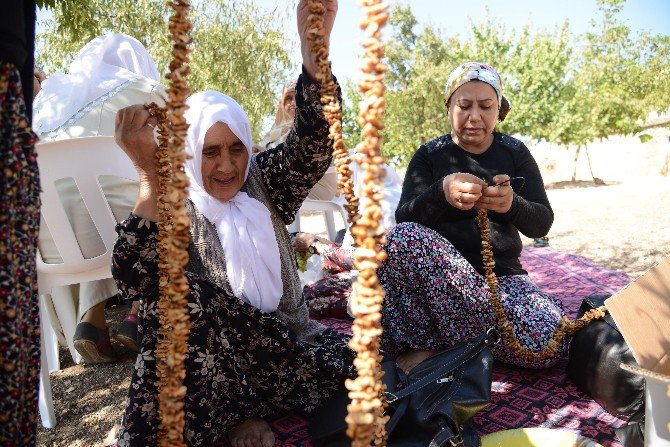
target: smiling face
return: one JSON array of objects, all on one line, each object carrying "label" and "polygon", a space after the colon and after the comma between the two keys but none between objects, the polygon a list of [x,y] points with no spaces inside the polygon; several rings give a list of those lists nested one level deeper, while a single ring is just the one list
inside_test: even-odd
[{"label": "smiling face", "polygon": [[201,167],[202,171],[203,187],[207,193],[217,199],[226,201],[234,197],[241,189],[245,180],[245,174],[249,158],[247,149],[239,138],[230,130],[229,126],[221,122],[217,122],[206,133],[203,146]]},{"label": "smiling face", "polygon": [[448,113],[452,131],[452,137],[457,144],[467,151],[475,153],[484,152],[490,145],[493,138],[492,134],[499,116],[498,103],[496,92],[491,85],[480,81],[470,81],[459,87],[452,95],[448,104]]}]

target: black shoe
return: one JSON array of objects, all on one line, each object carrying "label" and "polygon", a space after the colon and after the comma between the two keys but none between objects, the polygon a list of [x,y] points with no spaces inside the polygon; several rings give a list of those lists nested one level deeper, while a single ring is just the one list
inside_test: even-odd
[{"label": "black shoe", "polygon": [[74,346],[78,353],[82,356],[84,363],[89,364],[106,363],[113,362],[117,360],[116,354],[111,345],[108,329],[100,329],[90,323],[82,322],[77,325],[73,339]]}]

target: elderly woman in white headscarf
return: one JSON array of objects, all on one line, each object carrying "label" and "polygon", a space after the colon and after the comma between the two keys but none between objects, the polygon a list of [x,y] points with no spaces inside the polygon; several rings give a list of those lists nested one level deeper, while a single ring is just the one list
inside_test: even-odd
[{"label": "elderly woman in white headscarf", "polygon": [[[114,119],[117,111],[130,105],[151,102],[162,104],[165,91],[160,82],[156,64],[143,45],[133,37],[118,33],[110,33],[91,40],[79,51],[70,65],[67,73],[56,73],[43,80],[34,104],[34,128],[42,142],[65,140],[81,137],[114,135]],[[73,335],[73,345],[87,364],[114,361],[116,356],[111,345],[104,311],[107,299],[118,293],[112,278],[53,288],[54,302],[73,300],[79,322]],[[84,257],[89,258],[105,253],[105,248],[72,178],[58,180],[56,187],[73,225],[76,237]],[[137,182],[117,177],[104,176],[99,179],[113,213],[119,221],[125,218],[133,207],[137,193]],[[138,305],[136,301],[131,310],[122,323],[115,338],[136,352],[137,316]],[[39,235],[39,250],[46,263],[61,263],[62,259],[47,226],[42,223]],[[52,315],[52,321],[58,322],[58,315]]]},{"label": "elderly woman in white headscarf", "polygon": [[[191,182],[187,206],[191,219],[191,240],[186,274],[190,284],[189,306],[192,325],[188,342],[185,409],[186,418],[185,439],[190,446],[212,445],[228,436],[233,446],[274,446],[274,436],[264,418],[294,409],[310,412],[336,391],[353,371],[353,353],[347,346],[346,337],[309,319],[295,267],[295,259],[287,227],[310,189],[330,165],[332,148],[319,100],[320,86],[314,79],[318,69],[308,50],[303,57],[303,73],[297,80],[296,105],[300,114],[284,143],[254,156],[249,121],[240,106],[227,95],[212,91],[199,92],[188,99],[186,151],[192,156],[185,168]],[[156,255],[157,185],[152,128],[155,122],[141,105],[120,110],[116,119],[116,140],[135,163],[141,180],[139,197],[131,216],[118,227],[119,238],[113,257],[113,273],[122,294],[127,298],[144,297],[141,313],[141,342],[118,446],[155,445],[157,433],[156,376],[154,354],[157,329],[158,269]],[[335,0],[323,0],[328,10],[326,24],[330,32],[336,9]],[[305,1],[299,2],[299,25],[306,21]],[[303,34],[307,27],[298,26]]]}]

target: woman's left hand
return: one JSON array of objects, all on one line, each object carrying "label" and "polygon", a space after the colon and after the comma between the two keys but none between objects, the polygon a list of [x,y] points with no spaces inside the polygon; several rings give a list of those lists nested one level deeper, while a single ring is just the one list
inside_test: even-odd
[{"label": "woman's left hand", "polygon": [[475,206],[500,213],[507,213],[511,207],[513,199],[513,190],[510,184],[510,177],[504,174],[500,174],[493,177],[493,182],[500,185],[498,186],[489,186],[483,189],[481,198],[476,202]]},{"label": "woman's left hand", "polygon": [[[308,3],[308,0],[300,0],[297,9],[298,30],[300,39],[303,64],[306,70],[312,78],[316,80],[319,69],[316,60],[316,55],[311,52],[311,42],[308,40],[309,26],[308,16],[310,15]],[[338,0],[315,0],[322,2],[325,8],[323,29],[324,33],[324,37],[327,49],[329,49],[330,37],[338,7]]]}]

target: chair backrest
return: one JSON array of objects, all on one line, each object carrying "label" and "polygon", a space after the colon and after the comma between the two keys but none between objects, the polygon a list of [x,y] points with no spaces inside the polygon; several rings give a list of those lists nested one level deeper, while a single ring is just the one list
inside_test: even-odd
[{"label": "chair backrest", "polygon": [[[334,212],[340,212],[346,231],[348,230],[348,224],[347,213],[343,206],[333,201],[323,201],[319,200],[305,199],[301,207],[299,212],[308,211],[319,211],[324,213],[327,230],[330,239],[334,241],[336,237],[337,233],[334,220]],[[298,229],[294,231],[300,231],[299,227]]]},{"label": "chair backrest", "polygon": [[[41,210],[42,216],[52,236],[63,262],[56,264],[45,263],[38,252],[37,265],[38,277],[52,275],[70,277],[71,283],[66,278],[61,285],[110,277],[111,255],[117,236],[115,230],[116,221],[100,184],[99,176],[113,176],[138,181],[138,175],[131,161],[123,151],[115,142],[113,137],[103,136],[77,138],[36,144],[36,148],[42,188],[41,199]],[[92,258],[84,258],[69,220],[58,194],[55,182],[65,178],[72,178],[76,185],[94,224],[105,246],[105,253]],[[48,293],[47,289],[40,293]]]}]

